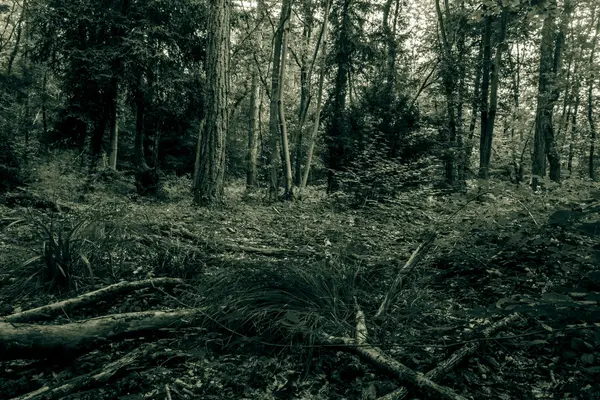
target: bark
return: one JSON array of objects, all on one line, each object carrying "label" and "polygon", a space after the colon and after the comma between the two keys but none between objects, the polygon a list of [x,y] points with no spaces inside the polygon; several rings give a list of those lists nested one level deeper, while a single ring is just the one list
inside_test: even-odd
[{"label": "bark", "polygon": [[[587,98],[588,102],[587,109],[587,116],[590,132],[590,142],[588,162],[588,175],[592,180],[596,180],[595,165],[595,144],[597,135],[595,123],[593,114],[594,108],[593,94],[594,90],[594,81],[593,76],[590,76],[588,84],[588,89]],[[595,58],[597,41],[600,33],[600,17],[596,26],[596,31],[592,41],[589,62],[589,67],[592,68]]]},{"label": "bark", "polygon": [[282,163],[283,163],[285,182],[285,188],[284,197],[287,201],[293,199],[293,179],[288,137],[285,113],[284,101],[284,91],[285,75],[287,60],[287,54],[289,31],[289,19],[291,16],[291,6],[290,8],[287,19],[284,23],[282,46],[279,89],[278,102],[278,111],[281,139],[281,147],[283,155]]},{"label": "bark", "polygon": [[[550,179],[556,182],[560,182],[560,159],[555,139],[553,123],[553,110],[559,94],[558,75],[561,69],[562,53],[564,42],[564,34],[570,13],[570,0],[565,0],[560,32],[556,34],[554,13],[547,13],[542,26],[542,35],[540,51],[540,60],[538,90],[534,140],[534,148],[532,158],[532,180],[531,185],[533,190],[537,189],[539,182],[546,174],[546,156],[550,165]],[[556,7],[556,0],[549,0],[550,9]]]},{"label": "bark", "polygon": [[145,140],[145,99],[141,89],[135,94],[136,114],[136,133],[134,143],[134,164],[137,169],[145,170],[149,169],[145,157],[144,138]]},{"label": "bark", "polygon": [[[248,133],[246,155],[246,188],[250,189],[257,186],[257,165],[258,153],[261,104],[262,100],[261,93],[261,73],[259,63],[255,63],[251,66],[252,70],[252,80],[250,94],[250,109],[248,125]],[[257,53],[262,50],[263,35],[261,29],[257,27],[256,32],[253,36],[253,42],[256,50],[253,55],[257,60]],[[265,17],[263,1],[258,1],[256,7],[256,17],[258,22]]]},{"label": "bark", "polygon": [[570,122],[571,126],[571,142],[569,146],[569,152],[568,157],[567,168],[569,172],[569,176],[573,176],[572,175],[573,160],[575,155],[575,145],[577,138],[578,134],[577,123],[577,115],[580,102],[579,86],[576,82],[576,88],[573,90],[576,90],[576,96]]},{"label": "bark", "polygon": [[[312,0],[308,0],[303,4],[304,12],[303,42],[304,46],[302,53],[300,65],[300,101],[298,115],[299,126],[295,136],[294,153],[294,184],[299,187],[301,186],[302,176],[302,147],[304,139],[304,129],[311,99],[310,88],[310,84],[312,77],[312,72],[316,58],[314,56],[310,65],[309,64],[307,51],[311,41],[313,24],[314,19],[313,14],[313,7]],[[318,50],[321,38],[320,38],[315,47],[315,55]]]},{"label": "bark", "polygon": [[246,188],[248,189],[256,187],[257,183],[257,167],[258,145],[258,130],[260,106],[260,85],[258,73],[255,69],[252,75],[252,85],[250,99],[250,115],[248,129],[248,138],[246,160]]},{"label": "bark", "polygon": [[476,70],[476,74],[474,84],[474,91],[471,104],[471,117],[469,127],[469,134],[465,154],[464,164],[465,174],[470,169],[470,165],[473,148],[476,124],[478,112],[481,108],[481,94],[483,62],[482,64],[483,56],[483,40],[481,40],[477,57]]},{"label": "bark", "polygon": [[117,85],[115,82],[115,95],[111,109],[110,130],[110,151],[109,158],[108,167],[116,171],[117,166],[118,144],[118,92]]},{"label": "bark", "polygon": [[47,100],[48,96],[47,89],[47,70],[45,69],[44,71],[42,87],[42,112],[43,132],[43,136],[42,140],[44,151],[48,153],[49,147],[48,127],[47,112]]},{"label": "bark", "polygon": [[271,152],[269,161],[270,165],[269,196],[270,201],[277,200],[279,187],[278,182],[278,139],[280,136],[279,127],[279,105],[280,85],[282,58],[282,51],[285,27],[290,16],[291,6],[291,0],[283,0],[278,28],[275,34],[272,69],[271,94],[269,112],[269,122],[270,148]]},{"label": "bark", "polygon": [[225,138],[228,128],[229,67],[230,21],[231,4],[230,0],[216,0],[209,3],[206,72],[206,122],[205,133],[202,137],[201,144],[201,156],[194,196],[195,203],[200,206],[221,203],[223,199],[224,191],[225,156]]},{"label": "bark", "polygon": [[[500,31],[498,37],[498,42],[494,62],[490,69],[491,56],[490,47],[491,23],[491,17],[486,17],[486,32],[484,36],[484,73],[482,89],[482,95],[484,99],[482,103],[483,111],[482,109],[480,148],[480,162],[479,177],[483,179],[487,179],[489,175],[489,168],[492,150],[494,127],[497,109],[499,79],[503,52],[505,47],[505,41],[507,22],[507,12],[503,10],[500,17]],[[489,89],[489,106],[487,99],[487,93],[490,71],[491,68],[491,86]]]},{"label": "bark", "polygon": [[198,318],[204,318],[206,311],[201,309],[186,309],[171,311],[151,311],[109,315],[80,322],[75,322],[62,325],[41,325],[17,323],[0,322],[0,360],[29,359],[37,359],[57,357],[63,358],[77,353],[95,344],[128,336],[140,335],[166,328],[192,326],[196,323]]},{"label": "bark", "polygon": [[306,163],[301,185],[301,190],[305,188],[307,184],[316,140],[320,126],[320,122],[323,96],[323,90],[326,66],[327,46],[327,35],[329,14],[330,12],[332,0],[328,0],[325,7],[323,24],[321,30],[322,45],[321,46],[321,69],[319,77],[319,81],[317,91],[317,102],[315,112],[315,119],[311,136],[309,141],[306,159]]},{"label": "bark", "polygon": [[200,125],[198,131],[198,135],[195,155],[194,172],[193,171],[192,183],[193,191],[197,187],[198,172],[200,168],[201,151],[202,139],[204,132],[206,117],[205,117],[200,121]]},{"label": "bark", "polygon": [[76,297],[25,311],[0,318],[1,322],[19,323],[39,321],[48,319],[63,314],[67,314],[76,309],[94,304],[104,300],[113,299],[117,296],[129,293],[136,290],[147,288],[152,288],[161,286],[166,287],[170,287],[183,284],[182,280],[174,278],[157,278],[145,280],[129,282],[120,282],[95,291],[86,293]]}]

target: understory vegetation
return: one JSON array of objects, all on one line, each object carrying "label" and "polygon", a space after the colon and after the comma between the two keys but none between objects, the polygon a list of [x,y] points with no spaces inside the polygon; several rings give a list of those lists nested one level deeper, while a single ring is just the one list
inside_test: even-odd
[{"label": "understory vegetation", "polygon": [[[432,186],[401,190],[392,202],[360,205],[321,195],[318,186],[307,191],[303,202],[266,204],[260,194],[248,195],[240,182],[228,186],[224,207],[198,210],[189,199],[190,180],[167,177],[160,198],[138,197],[132,176],[119,176],[106,183],[98,179],[83,200],[73,191],[87,171],[58,174],[64,155],[40,168],[26,191],[7,192],[2,198],[0,247],[2,313],[12,326],[81,326],[104,316],[133,315],[139,318],[151,311],[195,310],[193,314],[125,340],[120,335],[81,341],[45,347],[44,338],[31,350],[2,327],[2,397],[17,398],[40,387],[48,389],[38,397],[83,399],[136,398],[239,398],[375,398],[396,390],[402,384],[342,345],[329,344],[322,336],[355,337],[357,305],[366,318],[368,342],[415,371],[428,372],[467,343],[478,343],[478,350],[436,381],[469,398],[598,398],[600,338],[598,293],[600,289],[598,234],[600,230],[599,186],[573,180],[532,197],[529,188],[494,180],[485,188],[474,185],[465,194],[451,194]],[[9,319],[28,310],[125,281],[150,280],[157,282],[137,291],[101,298],[89,305],[63,306],[57,311]],[[412,269],[400,269],[432,232],[438,236],[421,261]],[[487,338],[480,332],[494,322],[515,314],[519,316],[499,333]],[[392,300],[383,318],[373,318],[388,293]],[[160,279],[184,279],[163,287]],[[401,283],[389,293],[400,270]],[[113,366],[125,358],[129,363]]]}]

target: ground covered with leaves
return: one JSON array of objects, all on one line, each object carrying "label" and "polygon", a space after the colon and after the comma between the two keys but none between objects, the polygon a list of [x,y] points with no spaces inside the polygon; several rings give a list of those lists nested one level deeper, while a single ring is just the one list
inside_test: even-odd
[{"label": "ground covered with leaves", "polygon": [[[324,197],[322,187],[310,188],[298,201],[266,204],[260,191],[249,194],[238,184],[229,185],[226,205],[214,210],[193,207],[186,178],[168,178],[157,199],[136,196],[131,177],[117,176],[96,180],[94,192],[80,195],[76,175],[52,181],[46,177],[61,175],[46,169],[35,184],[2,196],[0,208],[0,313],[6,316],[121,282],[161,277],[182,278],[185,284],[171,288],[149,288],[58,315],[41,323],[50,325],[87,320],[105,315],[153,310],[205,309],[201,323],[190,326],[171,326],[145,335],[101,341],[78,353],[38,360],[0,361],[0,398],[17,398],[45,386],[54,388],[129,356],[131,361],[101,383],[85,381],[63,398],[82,399],[202,398],[207,399],[375,399],[399,388],[402,383],[341,347],[322,344],[323,334],[355,337],[357,307],[364,312],[369,342],[415,371],[426,373],[467,343],[480,343],[477,351],[436,382],[472,399],[600,399],[600,187],[592,182],[568,181],[533,195],[528,187],[493,181],[483,186],[475,182],[461,194],[428,187],[399,193],[394,200],[349,206],[343,196]],[[404,272],[384,319],[373,318],[402,266],[433,231],[438,237],[418,266]],[[490,324],[516,312],[519,319],[488,339],[480,334]],[[419,390],[411,387],[409,398],[426,398]]]}]

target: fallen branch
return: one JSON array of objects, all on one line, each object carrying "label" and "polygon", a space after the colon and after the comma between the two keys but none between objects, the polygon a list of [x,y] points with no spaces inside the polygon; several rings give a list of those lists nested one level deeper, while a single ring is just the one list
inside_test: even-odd
[{"label": "fallen branch", "polygon": [[329,345],[343,345],[339,348],[346,351],[351,351],[377,368],[382,370],[394,376],[403,382],[406,382],[427,392],[435,398],[439,399],[454,400],[466,400],[466,398],[456,393],[450,388],[443,386],[437,384],[423,374],[415,371],[387,355],[380,349],[376,347],[360,344],[354,339],[343,337],[336,337],[325,334],[321,337]]},{"label": "fallen branch", "polygon": [[147,280],[128,282],[122,282],[102,288],[98,290],[86,293],[76,297],[40,307],[7,316],[0,320],[6,322],[32,322],[46,319],[64,312],[72,311],[73,309],[93,304],[105,299],[120,295],[144,288],[162,286],[175,286],[183,284],[183,280],[174,278],[157,278]]},{"label": "fallen branch", "polygon": [[[431,380],[436,380],[447,374],[449,372],[466,357],[472,355],[480,346],[480,342],[472,342],[465,345],[455,352],[448,358],[433,369],[426,373],[425,377]],[[484,338],[488,338],[493,334],[511,324],[515,322],[521,317],[516,313],[492,324],[483,330],[481,334]],[[408,391],[406,387],[401,387],[396,390],[386,395],[379,398],[378,400],[402,400],[408,395]]]},{"label": "fallen branch", "polygon": [[88,320],[61,325],[41,325],[0,322],[0,360],[23,359],[38,359],[56,356],[63,357],[67,354],[82,350],[87,346],[101,341],[112,340],[125,336],[130,336],[155,331],[169,327],[178,327],[193,326],[197,318],[206,316],[203,309],[187,309],[172,311],[151,311],[109,315]]},{"label": "fallen branch", "polygon": [[418,247],[412,254],[408,261],[405,264],[398,272],[396,277],[374,317],[375,321],[379,321],[384,318],[390,303],[396,294],[399,286],[401,285],[403,274],[415,267],[426,254],[432,246],[436,238],[437,234],[433,231]]},{"label": "fallen branch", "polygon": [[71,394],[100,384],[104,384],[121,374],[128,368],[159,359],[178,357],[182,357],[184,355],[171,350],[159,350],[155,344],[151,344],[135,350],[121,358],[87,374],[76,377],[53,387],[45,386],[32,392],[14,398],[11,400],[32,400],[41,398],[48,399],[59,399]]}]

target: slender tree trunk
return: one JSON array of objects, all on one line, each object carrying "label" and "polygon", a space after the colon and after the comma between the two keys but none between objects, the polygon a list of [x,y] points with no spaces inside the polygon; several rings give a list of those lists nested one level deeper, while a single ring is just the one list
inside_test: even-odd
[{"label": "slender tree trunk", "polygon": [[[439,0],[435,0],[435,4],[438,23],[439,35],[441,39],[441,47],[442,57],[441,70],[443,91],[446,98],[446,109],[448,121],[447,127],[443,132],[443,139],[447,146],[446,153],[444,157],[445,171],[445,181],[450,185],[456,185],[459,174],[457,172],[457,154],[465,150],[456,148],[457,131],[456,112],[457,108],[456,89],[456,75],[453,71],[454,58],[452,52],[452,48],[448,39],[444,19]],[[446,18],[449,13],[447,0],[445,1],[446,13]]]},{"label": "slender tree trunk", "polygon": [[[590,132],[590,141],[588,165],[588,170],[589,176],[592,180],[596,180],[595,165],[595,146],[597,134],[593,115],[594,105],[593,99],[594,85],[594,81],[593,76],[590,76],[588,84],[588,93],[587,97],[588,101],[587,110],[587,115]],[[589,68],[593,67],[595,58],[597,41],[600,33],[600,17],[596,26],[596,31],[592,41],[589,62]]]},{"label": "slender tree trunk", "polygon": [[26,22],[25,23],[25,18],[27,6],[27,0],[24,0],[23,3],[19,19],[17,23],[16,33],[15,44],[10,54],[8,63],[7,68],[7,75],[11,75],[14,62],[18,53],[23,31],[23,26]]},{"label": "slender tree trunk", "polygon": [[340,42],[336,57],[337,68],[333,98],[333,110],[332,125],[329,131],[328,142],[328,182],[327,193],[331,193],[339,189],[339,182],[335,174],[343,168],[344,149],[343,136],[347,128],[346,107],[346,98],[348,89],[350,46],[350,15],[349,13],[351,0],[344,0],[342,11],[339,37]]},{"label": "slender tree trunk", "polygon": [[477,57],[477,61],[475,66],[476,70],[474,85],[474,91],[471,103],[471,116],[469,126],[469,134],[466,148],[465,150],[464,163],[465,177],[466,175],[466,171],[470,169],[471,159],[473,150],[476,124],[478,115],[481,108],[481,94],[483,62],[483,39],[480,43]]},{"label": "slender tree trunk", "polygon": [[47,152],[49,148],[48,125],[47,120],[47,95],[48,97],[47,90],[47,70],[45,69],[44,71],[42,87],[42,111],[43,133],[42,143],[44,152]]},{"label": "slender tree trunk", "polygon": [[[534,149],[532,157],[532,189],[536,190],[540,179],[546,175],[546,156],[550,165],[550,180],[560,183],[560,159],[556,143],[553,124],[553,110],[560,92],[560,88],[558,84],[558,76],[561,70],[562,58],[562,52],[564,45],[566,29],[571,10],[571,0],[565,0],[563,14],[559,31],[555,38],[555,18],[553,13],[547,13],[542,26],[542,36],[540,52],[539,82],[534,141]],[[549,0],[550,8],[556,8],[556,0]]]},{"label": "slender tree trunk", "polygon": [[134,165],[139,169],[145,170],[149,169],[145,157],[145,148],[144,144],[145,134],[145,99],[143,94],[140,89],[135,95],[136,113],[136,133],[134,143]]},{"label": "slender tree trunk", "polygon": [[319,131],[323,94],[323,90],[326,66],[327,46],[327,37],[328,23],[332,0],[327,0],[325,8],[323,24],[321,30],[322,45],[321,46],[321,69],[319,77],[319,81],[317,91],[317,102],[315,112],[315,120],[308,146],[305,168],[301,184],[301,189],[305,188],[307,184],[316,140]]},{"label": "slender tree trunk", "polygon": [[481,177],[486,157],[483,153],[486,151],[486,145],[484,142],[488,124],[489,102],[489,93],[491,66],[491,40],[493,16],[488,14],[485,18],[483,40],[482,38],[483,48],[482,75],[482,84],[480,105],[481,109],[480,126],[481,131],[480,136],[480,163],[479,176]]},{"label": "slender tree trunk", "polygon": [[288,137],[285,113],[285,107],[283,102],[284,98],[285,76],[287,61],[287,54],[289,31],[289,20],[290,14],[288,14],[288,19],[284,24],[281,58],[280,75],[278,102],[278,111],[281,139],[281,146],[283,154],[283,163],[285,182],[285,188],[284,197],[287,201],[293,199],[293,179]]},{"label": "slender tree trunk", "polygon": [[192,178],[192,187],[193,191],[195,190],[197,183],[198,176],[198,172],[200,168],[201,151],[202,139],[203,134],[204,136],[204,131],[206,118],[205,116],[200,122],[198,132],[196,149],[195,156],[194,170]]},{"label": "slender tree trunk", "polygon": [[573,161],[575,153],[575,145],[577,138],[578,134],[577,123],[577,115],[580,102],[579,85],[575,84],[574,90],[576,94],[574,106],[572,111],[570,125],[571,123],[571,141],[569,146],[569,150],[567,168],[569,172],[569,176],[572,177],[572,171]]},{"label": "slender tree trunk", "polygon": [[248,139],[246,159],[246,185],[247,189],[256,187],[257,183],[257,166],[258,144],[258,129],[260,105],[260,85],[258,73],[255,68],[252,75],[252,83],[250,99],[250,115],[248,129]]},{"label": "slender tree trunk", "polygon": [[206,74],[206,129],[201,141],[201,153],[196,186],[194,190],[194,202],[200,206],[222,203],[224,193],[225,155],[225,141],[228,128],[229,71],[230,43],[230,22],[231,0],[214,0],[208,3],[208,28]]},{"label": "slender tree trunk", "polygon": [[278,183],[278,139],[280,136],[279,127],[279,94],[281,93],[279,87],[283,83],[279,81],[282,62],[282,50],[285,27],[290,16],[291,4],[291,0],[283,0],[278,28],[275,34],[271,89],[269,126],[271,154],[269,159],[270,165],[269,198],[271,202],[277,200],[279,186]]},{"label": "slender tree trunk", "polygon": [[[294,184],[299,187],[301,186],[302,176],[302,147],[304,139],[304,129],[311,99],[310,90],[310,82],[312,78],[312,70],[314,66],[314,58],[309,66],[308,54],[308,50],[312,36],[313,20],[313,0],[309,0],[303,3],[304,13],[303,41],[304,47],[302,51],[300,66],[300,101],[298,115],[298,128],[295,136],[294,147]],[[317,43],[315,52],[321,43]]]},{"label": "slender tree trunk", "polygon": [[116,171],[117,167],[118,143],[118,85],[116,82],[114,85],[115,93],[114,100],[111,108],[110,131],[110,151],[109,158],[108,167]]},{"label": "slender tree trunk", "polygon": [[[497,97],[502,56],[505,46],[504,40],[505,40],[507,21],[507,12],[503,9],[500,19],[500,29],[494,63],[491,67],[491,84],[488,110],[482,110],[482,121],[480,147],[480,162],[479,177],[483,179],[487,179],[489,175],[489,168],[492,150],[494,126],[497,110]],[[486,20],[486,31],[484,56],[484,87],[482,88],[483,96],[487,97],[487,81],[490,68],[485,66],[485,64],[490,62],[489,39],[488,24]],[[482,105],[486,105],[487,101],[484,101]],[[491,25],[489,29],[491,32]]]}]

